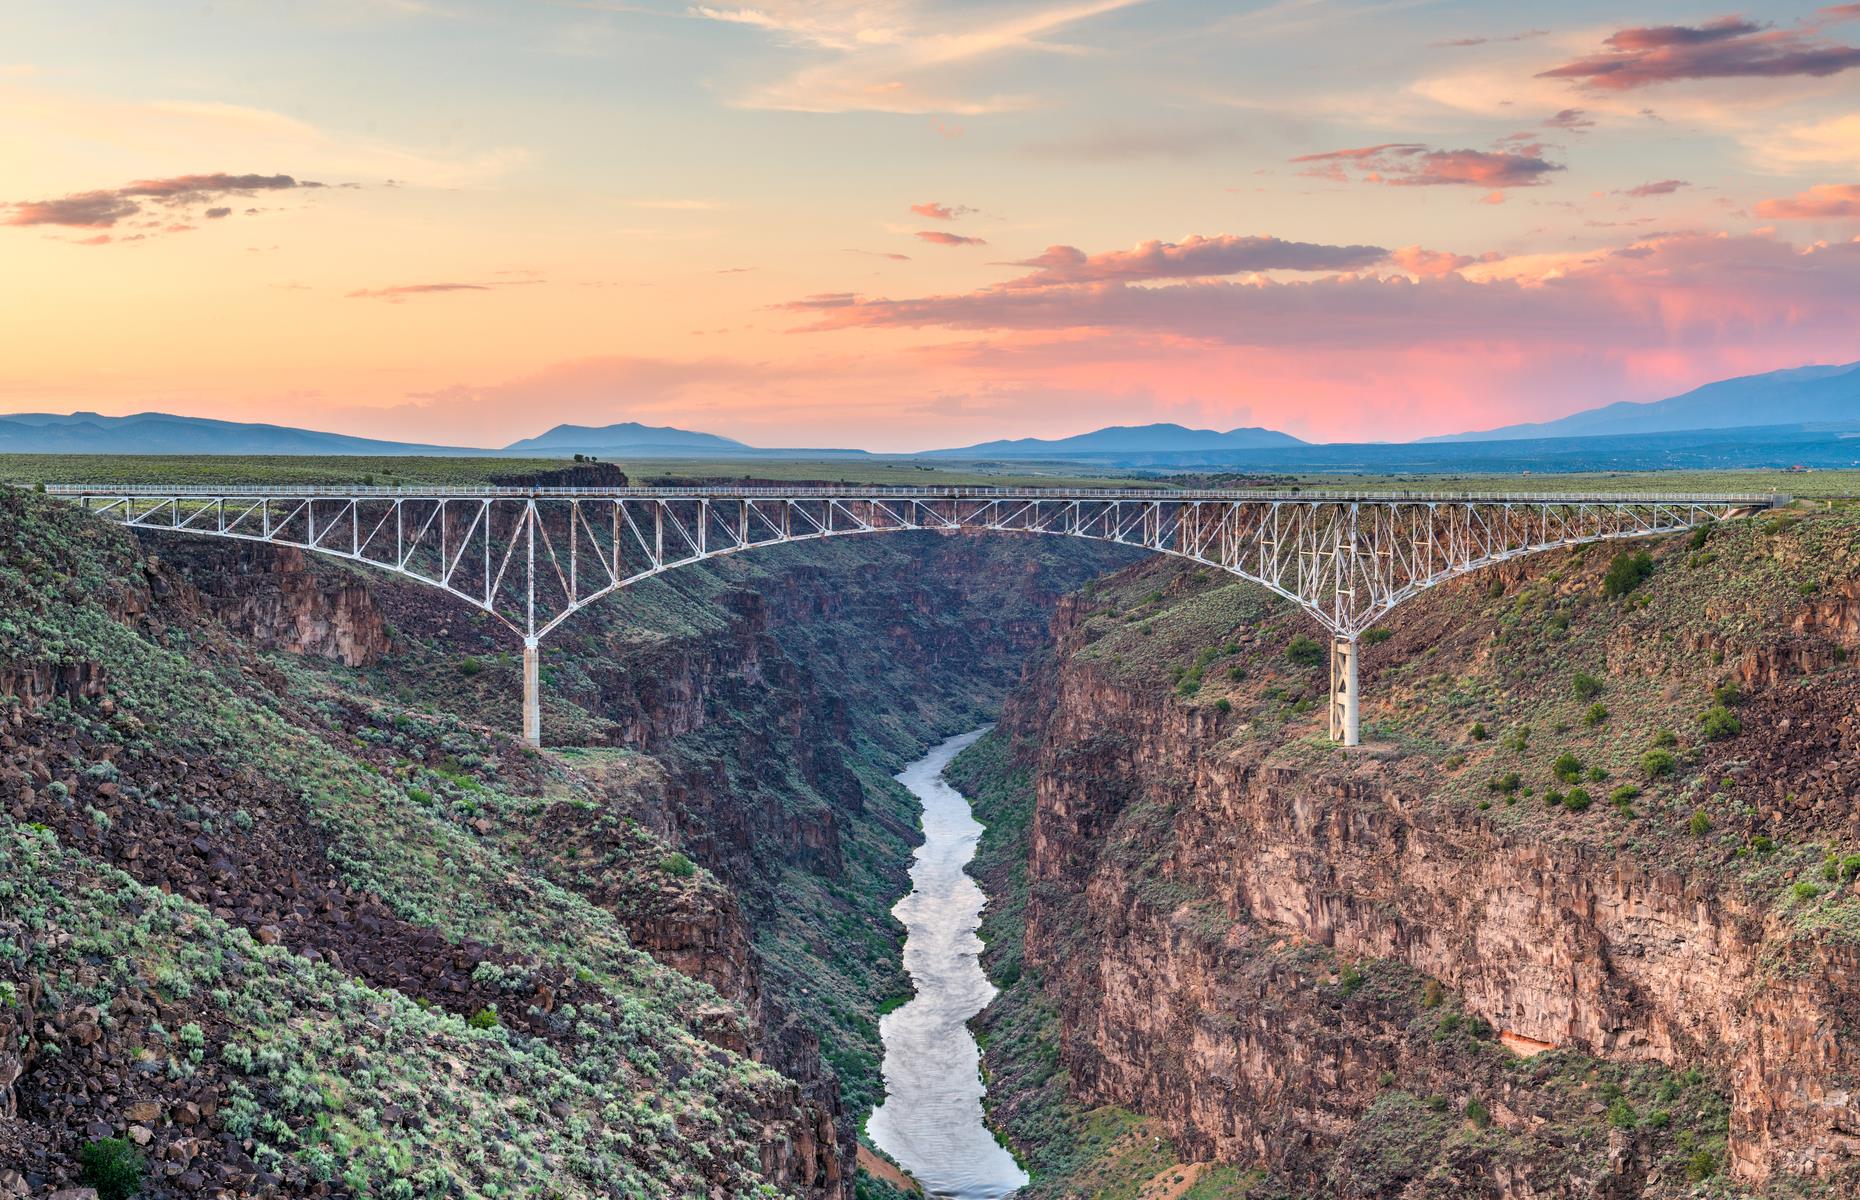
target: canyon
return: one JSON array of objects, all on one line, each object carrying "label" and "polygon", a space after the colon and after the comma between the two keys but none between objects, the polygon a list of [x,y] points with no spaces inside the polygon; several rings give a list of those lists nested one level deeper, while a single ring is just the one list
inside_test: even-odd
[{"label": "canyon", "polygon": [[[985,826],[972,872],[986,892],[983,963],[1000,994],[976,1020],[991,1119],[1030,1170],[1028,1200],[1154,1186],[1181,1197],[1853,1195],[1860,1183],[1852,1014],[1860,1009],[1860,826],[1851,799],[1860,747],[1860,527],[1842,512],[1747,522],[1653,543],[1650,578],[1624,598],[1603,593],[1609,550],[1542,555],[1446,586],[1404,607],[1365,648],[1366,746],[1346,754],[1322,736],[1322,675],[1296,649],[1304,618],[1265,593],[1201,570],[1057,540],[903,534],[768,551],[671,573],[578,617],[549,647],[545,754],[514,745],[517,664],[499,630],[438,594],[291,552],[109,531],[18,493],[0,516],[0,807],[8,880],[0,892],[0,1191],[23,1196],[78,1182],[77,1147],[100,1138],[134,1141],[174,1192],[357,1194],[388,1186],[408,1146],[437,1172],[420,1185],[478,1194],[557,1160],[570,1194],[737,1195],[764,1181],[793,1196],[896,1198],[900,1179],[858,1147],[859,1124],[881,1097],[879,1015],[908,997],[892,903],[907,890],[918,804],[892,775],[940,740],[1000,717],[949,769]],[[421,1081],[433,1100],[426,1112],[395,1081]]]}]

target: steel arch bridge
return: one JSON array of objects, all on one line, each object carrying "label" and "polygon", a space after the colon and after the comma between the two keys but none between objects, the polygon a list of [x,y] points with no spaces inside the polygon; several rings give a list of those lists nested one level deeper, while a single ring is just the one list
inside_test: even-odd
[{"label": "steel arch bridge", "polygon": [[79,484],[46,489],[121,525],[291,546],[384,569],[444,590],[502,622],[524,643],[523,738],[540,746],[540,642],[561,623],[601,597],[674,568],[762,546],[864,533],[971,529],[1070,536],[1128,545],[1191,560],[1258,584],[1296,603],[1330,634],[1332,738],[1358,745],[1357,638],[1401,603],[1421,591],[1493,564],[1553,548],[1666,533],[1787,504],[1781,495],[1591,495],[1314,491],[863,487],[533,488],[304,488],[93,486]]}]

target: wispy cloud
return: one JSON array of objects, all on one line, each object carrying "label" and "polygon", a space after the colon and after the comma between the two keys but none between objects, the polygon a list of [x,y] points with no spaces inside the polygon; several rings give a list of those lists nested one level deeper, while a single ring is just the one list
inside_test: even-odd
[{"label": "wispy cloud", "polygon": [[1547,36],[1548,30],[1536,29],[1514,34],[1491,36],[1466,36],[1436,41],[1430,44],[1437,48],[1465,48],[1497,43],[1508,43],[1534,39]]},{"label": "wispy cloud", "polygon": [[1544,158],[1542,145],[1524,144],[1502,151],[1431,149],[1418,143],[1388,143],[1300,156],[1290,161],[1310,165],[1307,174],[1341,181],[1349,178],[1352,170],[1365,182],[1398,186],[1460,185],[1494,189],[1536,186],[1549,182],[1548,176],[1565,168]]},{"label": "wispy cloud", "polygon": [[926,218],[945,221],[955,220],[960,217],[974,213],[978,210],[962,205],[946,205],[936,201],[910,205],[910,212]]},{"label": "wispy cloud", "polygon": [[733,98],[739,106],[813,112],[869,111],[924,114],[980,114],[1028,107],[1033,98],[1020,93],[974,93],[972,80],[959,77],[963,69],[985,59],[1030,53],[1080,53],[1081,47],[1051,39],[1063,29],[1141,2],[1137,0],[1086,0],[1009,9],[986,5],[963,11],[962,19],[947,13],[932,15],[910,4],[865,0],[769,0],[753,7],[697,6],[688,11],[695,17],[764,29],[786,44],[828,54],[829,60]]},{"label": "wispy cloud", "polygon": [[939,230],[924,230],[916,232],[915,236],[921,241],[944,246],[979,246],[987,244],[984,238],[965,236]]},{"label": "wispy cloud", "polygon": [[1642,198],[1669,195],[1689,186],[1688,180],[1666,179],[1642,184],[1626,189],[1622,189],[1619,193],[1636,198]]},{"label": "wispy cloud", "polygon": [[[214,173],[139,180],[117,188],[75,193],[48,200],[10,202],[1,206],[10,211],[2,223],[14,226],[46,225],[85,228],[109,228],[142,212],[145,202],[175,209],[204,205],[221,197],[251,195],[261,191],[323,188],[323,183],[300,181],[288,175],[271,175]],[[231,208],[223,208],[202,215],[226,216]]]},{"label": "wispy cloud", "polygon": [[354,290],[345,294],[347,298],[379,299],[394,303],[417,296],[464,292],[486,292],[509,287],[539,284],[544,280],[532,278],[502,280],[490,283],[440,282],[397,285],[379,288]]}]

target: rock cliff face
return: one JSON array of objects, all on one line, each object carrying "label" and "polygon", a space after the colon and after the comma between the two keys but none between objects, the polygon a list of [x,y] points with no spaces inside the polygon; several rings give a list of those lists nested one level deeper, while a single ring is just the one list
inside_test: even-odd
[{"label": "rock cliff face", "polygon": [[[1056,653],[1019,691],[1002,723],[1034,777],[1025,957],[1059,1011],[1063,1056],[1079,1098],[1162,1116],[1183,1146],[1227,1162],[1263,1164],[1294,1188],[1374,1196],[1417,1185],[1374,1140],[1396,1092],[1445,1095],[1456,1110],[1475,1098],[1512,1145],[1450,1166],[1458,1185],[1488,1196],[1678,1194],[1687,1184],[1665,1122],[1615,1117],[1582,1154],[1581,1112],[1542,1064],[1572,1056],[1710,1075],[1729,1097],[1727,1161],[1694,1163],[1695,1176],[1722,1168],[1749,1186],[1851,1192],[1860,1168],[1859,960],[1851,873],[1822,858],[1852,852],[1851,757],[1855,585],[1838,579],[1799,602],[1717,594],[1721,621],[1700,627],[1695,597],[1670,596],[1672,610],[1589,606],[1601,558],[1555,557],[1444,591],[1394,618],[1395,639],[1371,650],[1365,684],[1379,724],[1363,753],[1332,753],[1284,705],[1322,688],[1283,656],[1295,621],[1267,609],[1245,622],[1193,613],[1209,585],[1168,569],[1144,568],[1111,599],[1063,606]],[[1545,652],[1509,642],[1493,611],[1536,591],[1569,597],[1559,629],[1589,620],[1594,668],[1609,680],[1590,741],[1549,713],[1585,710]],[[1513,1055],[1556,1051],[1520,1070],[1412,1033],[1419,1009],[1382,984],[1403,972],[1443,988],[1451,1009],[1490,1027]],[[1675,696],[1702,693],[1714,678],[1742,681],[1740,737],[1718,742],[1660,731]],[[1136,589],[1155,587],[1154,643],[1174,636],[1165,608],[1183,613],[1174,689],[1132,667],[1136,647],[1111,618]],[[1443,703],[1514,667],[1506,680],[1536,724],[1446,753],[1493,701]],[[1561,789],[1601,764],[1589,791],[1614,797],[1616,813],[1563,810]],[[1850,563],[1851,529],[1839,527],[1826,567]],[[1569,770],[1534,775],[1563,744],[1574,745]],[[1697,658],[1652,661],[1690,636]],[[1728,560],[1744,548],[1727,530],[1714,539]],[[1537,780],[1563,814],[1545,819]],[[1677,763],[1640,754],[1673,743]]]}]

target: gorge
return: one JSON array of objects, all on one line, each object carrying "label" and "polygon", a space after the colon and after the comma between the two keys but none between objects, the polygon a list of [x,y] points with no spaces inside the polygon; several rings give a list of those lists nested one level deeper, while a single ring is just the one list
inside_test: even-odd
[{"label": "gorge", "polygon": [[569,746],[534,755],[511,743],[514,663],[490,628],[430,593],[284,551],[129,537],[24,493],[0,496],[0,1034],[0,1190],[27,1196],[78,1183],[85,1144],[124,1139],[172,1194],[491,1195],[545,1174],[566,1195],[893,1195],[902,1187],[855,1168],[858,1131],[885,1097],[880,1042],[909,1010],[904,928],[888,914],[909,888],[920,802],[893,777],[940,743],[999,716],[948,768],[983,828],[970,871],[986,895],[977,1019],[988,1116],[1029,1171],[1023,1196],[1852,1196],[1860,1148],[1850,1024],[1860,978],[1859,781],[1860,526],[1844,512],[1792,514],[1653,541],[1642,581],[1608,595],[1609,549],[1551,554],[1477,574],[1413,603],[1366,650],[1365,748],[1345,753],[1322,736],[1323,681],[1287,605],[1215,573],[1055,540],[904,534],[765,551],[672,574],[567,627],[551,656],[548,723]]}]

